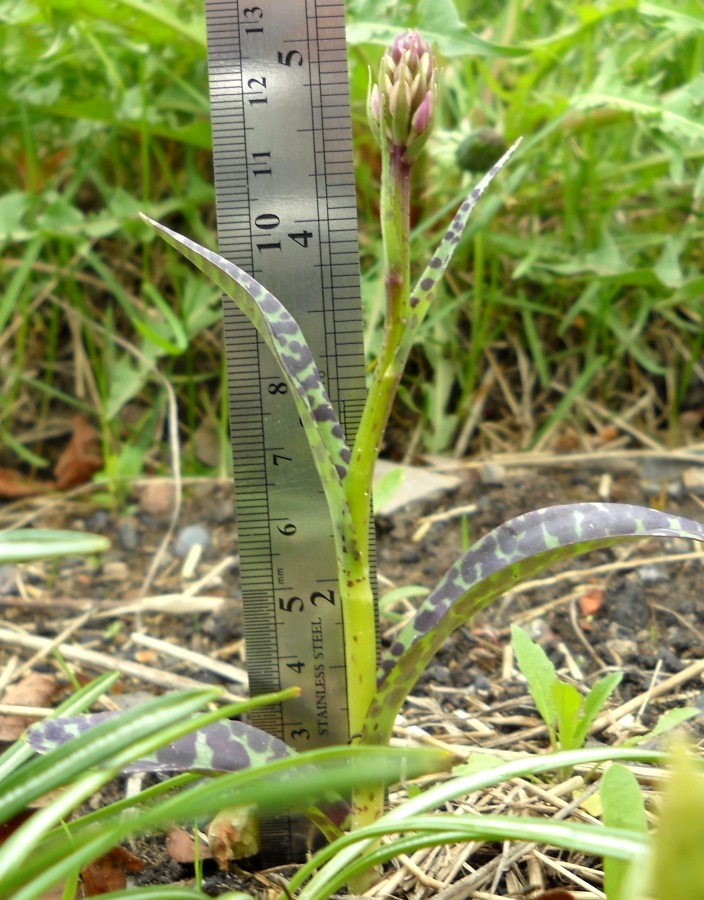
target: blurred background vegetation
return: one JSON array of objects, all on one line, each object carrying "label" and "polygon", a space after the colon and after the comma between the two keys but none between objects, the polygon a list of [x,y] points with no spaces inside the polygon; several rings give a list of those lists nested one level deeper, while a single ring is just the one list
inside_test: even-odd
[{"label": "blurred background vegetation", "polygon": [[[486,195],[455,257],[456,262],[424,329],[397,403],[387,451],[397,457],[420,451],[461,455],[521,449],[591,449],[597,446],[670,446],[701,441],[704,412],[704,290],[702,196],[704,192],[704,12],[700,0],[589,0],[347,0],[363,287],[370,363],[375,353],[384,298],[379,268],[378,157],[365,123],[368,70],[397,31],[415,25],[432,42],[443,70],[437,131],[416,173],[414,259],[422,266],[459,201],[506,144],[523,134],[523,149]],[[218,291],[145,229],[136,218],[139,209],[209,246],[216,247],[203,0],[0,0],[1,117],[0,170],[0,465],[40,471],[54,459],[77,411],[98,427],[108,478],[168,470],[169,384],[175,392],[185,474],[230,472]]]}]

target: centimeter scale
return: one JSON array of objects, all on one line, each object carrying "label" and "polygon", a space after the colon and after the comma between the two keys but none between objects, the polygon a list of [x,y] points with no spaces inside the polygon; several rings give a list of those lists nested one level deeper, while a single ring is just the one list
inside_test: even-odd
[{"label": "centimeter scale", "polygon": [[[282,301],[303,329],[349,441],[354,437],[366,398],[355,193],[343,0],[210,0],[206,0],[208,59],[219,252],[254,276]],[[303,692],[299,700],[253,712],[251,722],[298,750],[349,742],[344,641],[333,538],[328,509],[301,424],[275,360],[233,301],[224,297],[224,325],[247,661],[252,696],[298,684]],[[270,864],[300,860],[309,846],[308,826],[297,819],[279,818],[262,823],[262,862]]]}]

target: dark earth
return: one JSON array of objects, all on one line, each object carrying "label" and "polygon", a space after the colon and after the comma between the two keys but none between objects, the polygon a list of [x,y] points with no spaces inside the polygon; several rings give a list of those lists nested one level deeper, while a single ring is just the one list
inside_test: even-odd
[{"label": "dark earth", "polygon": [[[421,679],[407,705],[400,729],[413,724],[448,744],[540,753],[548,748],[547,734],[508,651],[510,623],[518,622],[542,645],[562,674],[587,683],[615,668],[625,672],[611,707],[644,697],[628,724],[593,732],[591,740],[610,742],[649,729],[665,709],[686,705],[704,706],[700,671],[688,678],[686,669],[704,658],[704,606],[702,602],[702,556],[693,559],[690,542],[647,540],[597,552],[563,565],[564,577],[551,570],[540,583],[502,598],[456,632]],[[94,565],[82,558],[24,566],[19,577],[16,569],[0,569],[0,612],[4,625],[51,640],[64,631],[66,643],[209,683],[223,683],[218,675],[133,641],[133,632],[141,632],[238,666],[244,666],[233,489],[224,481],[203,480],[185,485],[180,516],[146,595],[178,594],[229,556],[232,561],[196,594],[209,598],[202,612],[123,611],[143,590],[156,553],[168,535],[174,493],[169,481],[137,484],[119,509],[100,507],[90,495],[54,500],[27,500],[0,508],[0,529],[26,519],[36,526],[96,531],[111,538],[112,548]],[[581,458],[515,457],[505,465],[457,464],[452,471],[462,480],[458,489],[417,502],[390,517],[378,518],[378,566],[384,594],[390,584],[433,586],[466,546],[488,530],[519,513],[553,504],[604,499],[654,506],[695,519],[704,517],[691,458],[622,452]],[[192,883],[194,865],[173,860],[157,837],[125,845],[146,864],[128,883]],[[277,883],[248,862],[225,873],[206,861],[202,889],[213,895],[237,888],[261,895]],[[192,574],[184,578],[184,558],[174,552],[176,540],[187,525],[202,526],[209,542]],[[406,600],[385,612],[381,625],[385,642],[410,604]],[[162,687],[125,676],[120,681],[121,693],[159,692]],[[33,668],[54,674],[66,691],[71,689],[53,660],[41,657]],[[14,653],[26,661],[34,651],[1,644],[0,670]],[[454,897],[452,893],[415,885],[416,896]],[[446,518],[427,524],[421,540],[413,539],[426,516],[439,513]],[[99,669],[78,661],[74,669],[87,679]],[[497,852],[487,847],[471,860],[475,868]],[[697,743],[703,732],[696,719],[686,727]],[[499,881],[497,895],[514,897],[509,883]],[[663,555],[689,554],[683,561],[662,560]],[[404,896],[413,890],[400,886],[395,893]],[[563,885],[557,878],[542,887]],[[671,677],[685,671],[682,683]],[[225,685],[237,694],[239,685]]]}]

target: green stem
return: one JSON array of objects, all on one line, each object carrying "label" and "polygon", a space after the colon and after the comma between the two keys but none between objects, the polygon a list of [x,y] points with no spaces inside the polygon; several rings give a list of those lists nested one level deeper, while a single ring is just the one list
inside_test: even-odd
[{"label": "green stem", "polygon": [[[385,145],[382,150],[381,219],[386,291],[386,314],[382,347],[373,375],[367,400],[352,452],[352,459],[345,483],[346,498],[349,506],[352,524],[359,541],[360,563],[368,568],[371,496],[374,468],[403,369],[404,359],[399,357],[398,349],[408,322],[410,287],[410,165],[403,160],[401,150]],[[376,820],[383,813],[384,791],[381,785],[371,785],[354,790],[352,801],[352,830],[357,829]],[[349,646],[355,640],[357,633],[354,628],[349,632],[346,612],[345,629],[348,637],[348,676],[351,682],[358,677],[363,659],[354,663],[351,658],[358,648]],[[364,731],[364,721],[376,689],[374,664],[374,677],[368,702],[363,706],[360,720],[356,700],[350,702],[350,719],[361,723],[360,732]],[[370,630],[360,633],[361,653],[367,647]],[[355,884],[355,889],[361,891],[368,887],[367,879],[361,877]],[[351,698],[356,685],[348,684],[348,694]],[[350,611],[354,608],[352,599],[348,599]]]},{"label": "green stem", "polygon": [[359,737],[363,730],[367,714],[376,691],[376,655],[373,638],[375,631],[375,602],[370,577],[368,561],[357,554],[354,558],[343,552],[342,558],[337,559],[341,575],[340,588],[342,597],[341,602],[344,619],[345,647],[345,660],[347,675],[347,694],[350,734],[352,738]]},{"label": "green stem", "polygon": [[400,149],[386,146],[382,150],[381,220],[386,292],[386,314],[381,351],[374,370],[367,400],[352,452],[352,459],[345,486],[352,521],[360,542],[360,548],[364,557],[368,557],[368,541],[371,510],[371,496],[374,468],[405,362],[397,352],[408,321],[410,286],[410,165],[403,160]]}]

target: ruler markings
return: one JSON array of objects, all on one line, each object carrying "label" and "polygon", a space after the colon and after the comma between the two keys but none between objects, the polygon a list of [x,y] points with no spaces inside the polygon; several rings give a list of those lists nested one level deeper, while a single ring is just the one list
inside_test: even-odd
[{"label": "ruler markings", "polygon": [[[286,305],[302,325],[349,438],[353,436],[366,393],[361,319],[354,172],[351,145],[343,3],[308,0],[258,0],[257,6],[240,6],[238,0],[206,0],[215,181],[221,253],[260,279]],[[225,338],[248,667],[253,694],[300,682],[305,694],[299,702],[257,711],[254,723],[299,748],[348,740],[344,639],[331,526],[325,501],[294,406],[281,390],[282,376],[272,371],[267,349],[232,302],[224,299]],[[278,819],[261,827],[263,852],[286,862],[298,857],[305,846],[299,825]],[[320,665],[324,680],[315,680]]]}]

